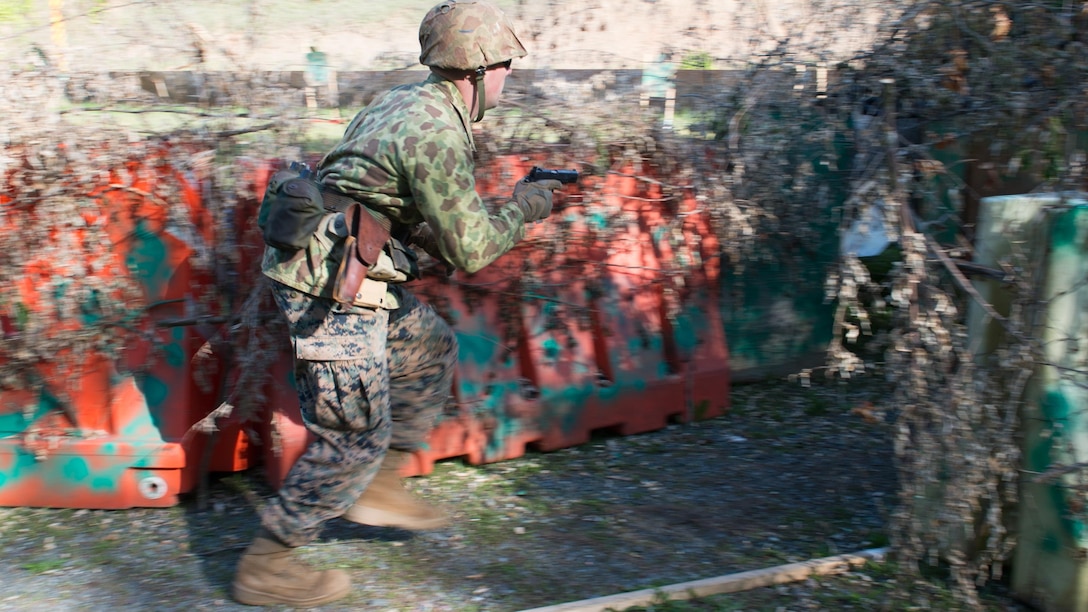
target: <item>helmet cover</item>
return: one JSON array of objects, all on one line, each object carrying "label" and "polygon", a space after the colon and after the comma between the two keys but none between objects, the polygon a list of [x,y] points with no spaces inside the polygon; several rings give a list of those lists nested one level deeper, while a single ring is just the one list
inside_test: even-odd
[{"label": "helmet cover", "polygon": [[432,8],[422,20],[419,31],[421,51],[420,62],[425,66],[467,71],[498,64],[528,54],[516,35],[509,19],[502,11],[491,3],[480,0],[446,0]]}]

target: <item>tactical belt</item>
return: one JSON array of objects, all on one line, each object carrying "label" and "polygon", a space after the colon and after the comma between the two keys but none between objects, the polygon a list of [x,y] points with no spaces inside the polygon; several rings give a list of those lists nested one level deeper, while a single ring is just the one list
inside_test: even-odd
[{"label": "tactical belt", "polygon": [[[319,183],[319,188],[321,192],[324,207],[328,210],[333,212],[344,213],[354,204],[361,202],[346,195],[339,191],[325,185]],[[386,231],[390,231],[392,226],[390,219],[384,215],[368,207],[364,204],[363,206],[379,223]]]}]

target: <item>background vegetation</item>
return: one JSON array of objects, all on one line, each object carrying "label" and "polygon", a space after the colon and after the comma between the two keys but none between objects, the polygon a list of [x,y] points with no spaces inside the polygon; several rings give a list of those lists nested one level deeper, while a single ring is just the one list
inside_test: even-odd
[{"label": "background vegetation", "polygon": [[[869,261],[843,254],[827,274],[827,298],[837,303],[836,329],[825,368],[800,374],[851,379],[881,368],[894,392],[875,416],[894,422],[900,494],[890,533],[898,567],[907,573],[946,572],[964,606],[978,605],[977,586],[1001,575],[1015,544],[1013,521],[1020,479],[1019,412],[1025,384],[1043,355],[1032,333],[1039,307],[1030,253],[1021,253],[1001,271],[1015,308],[995,316],[1009,332],[985,361],[969,347],[964,318],[974,294],[960,264],[971,259],[978,197],[1010,189],[1060,192],[1085,188],[1085,130],[1088,119],[1088,4],[1079,1],[830,1],[808,2],[786,16],[750,3],[724,22],[706,0],[672,8],[680,33],[668,42],[687,66],[734,69],[732,84],[704,97],[666,130],[653,110],[640,107],[609,71],[576,82],[545,74],[511,91],[506,110],[492,116],[482,136],[481,157],[558,146],[594,174],[647,163],[674,180],[660,187],[665,197],[690,188],[713,219],[726,277],[747,265],[822,244],[811,220],[822,214],[845,227],[877,210],[895,247],[884,254],[878,275]],[[92,194],[103,190],[140,191],[140,175],[105,172],[157,154],[203,182],[215,236],[195,260],[212,284],[192,314],[236,321],[229,336],[255,364],[262,358],[259,285],[238,290],[231,213],[247,187],[239,182],[248,159],[294,158],[309,138],[327,138],[302,92],[267,72],[261,49],[299,42],[284,25],[303,15],[340,16],[331,2],[305,2],[286,7],[259,2],[221,3],[224,17],[207,25],[168,2],[22,3],[0,2],[6,63],[0,79],[6,118],[0,129],[0,175],[6,177],[0,220],[0,308],[6,337],[0,348],[0,387],[37,388],[34,367],[74,346],[116,355],[149,306],[124,273],[104,278],[85,268],[111,239],[107,222],[86,217]],[[616,27],[622,15],[603,3],[505,2],[542,56],[532,68],[549,69],[543,62]],[[87,57],[112,57],[118,46],[149,48],[131,68],[192,70],[198,97],[181,104],[156,97],[135,73],[111,74],[86,64]],[[26,275],[25,262],[44,253],[76,262],[39,289],[39,308],[33,312],[11,297]],[[147,200],[160,203],[163,222],[184,236],[200,232],[177,207],[178,184],[160,179]],[[95,34],[69,56],[54,47],[62,23],[74,42],[77,30]],[[226,401],[241,410],[262,398],[241,379]],[[370,65],[410,65],[412,40]],[[593,58],[608,69],[633,65],[616,52]],[[67,329],[56,322],[74,318],[84,323]],[[388,20],[410,18],[389,8]],[[229,80],[207,71],[230,69]],[[59,21],[42,25],[46,11]]]}]

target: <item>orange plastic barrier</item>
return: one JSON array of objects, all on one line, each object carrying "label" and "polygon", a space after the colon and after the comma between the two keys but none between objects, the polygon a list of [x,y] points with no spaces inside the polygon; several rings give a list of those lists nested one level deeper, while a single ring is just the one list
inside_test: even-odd
[{"label": "orange plastic barrier", "polygon": [[[268,481],[277,486],[311,440],[298,412],[289,350],[278,350],[259,423],[243,425],[236,416],[219,420],[213,436],[191,428],[225,401],[240,376],[229,325],[193,315],[230,316],[258,280],[263,243],[255,223],[261,195],[278,162],[238,159],[238,197],[229,210],[212,210],[200,195],[206,179],[180,172],[167,161],[179,152],[141,144],[124,167],[82,186],[89,204],[81,209],[85,229],[52,230],[50,251],[29,259],[8,303],[35,317],[55,317],[49,330],[59,338],[95,326],[93,300],[83,300],[83,313],[61,313],[54,292],[90,279],[105,288],[99,298],[132,309],[114,323],[129,328],[115,354],[103,350],[67,351],[34,365],[35,392],[0,389],[0,505],[112,508],[171,505],[195,487],[201,471],[239,471],[263,462]],[[480,273],[425,278],[413,289],[451,323],[459,339],[460,351],[451,402],[405,474],[429,473],[436,461],[460,456],[472,464],[518,457],[530,449],[548,451],[584,443],[599,431],[628,435],[659,429],[670,423],[721,415],[728,407],[730,366],[717,302],[718,262],[709,221],[690,194],[665,197],[656,181],[639,179],[630,167],[588,177],[558,193],[552,218],[530,228],[524,242]],[[565,167],[561,160],[518,156],[493,158],[480,171],[479,189],[491,200],[504,201],[513,183],[535,165]],[[19,311],[0,307],[3,333],[19,333]],[[3,232],[36,221],[29,205],[24,218],[9,214]],[[217,250],[233,254],[234,263],[213,269],[207,258]],[[107,240],[94,242],[90,228],[101,227]]]},{"label": "orange plastic barrier", "polygon": [[[729,407],[729,356],[717,306],[718,260],[707,217],[688,193],[678,202],[663,198],[656,184],[639,181],[631,170],[584,178],[578,188],[568,187],[557,199],[556,210],[548,221],[532,227],[523,243],[478,274],[455,273],[451,278],[427,278],[414,284],[413,290],[448,320],[458,335],[460,350],[453,392],[455,405],[447,407],[429,437],[428,445],[403,472],[407,475],[428,473],[436,461],[458,457],[474,464],[522,456],[528,449],[549,451],[585,443],[598,430],[627,436],[659,429],[670,423],[721,416]],[[265,469],[271,483],[276,486],[309,442],[288,385],[282,384],[274,404],[279,449]],[[496,158],[477,183],[482,194],[501,200],[514,181],[542,159]],[[696,256],[702,264],[692,266],[675,258]]]},{"label": "orange plastic barrier", "polygon": [[[69,189],[84,191],[87,205],[80,207],[84,228],[54,228],[43,256],[29,259],[7,306],[38,320],[49,320],[48,333],[58,341],[93,332],[100,316],[109,318],[117,347],[113,356],[99,349],[63,351],[30,366],[33,392],[0,389],[0,505],[96,508],[159,507],[177,504],[178,495],[194,488],[200,465],[212,471],[235,471],[250,467],[250,445],[239,423],[223,422],[211,448],[206,434],[190,432],[190,427],[218,405],[225,382],[224,366],[217,357],[194,359],[215,327],[166,323],[191,316],[194,304],[211,305],[220,300],[209,266],[195,266],[198,249],[209,249],[221,236],[216,236],[211,211],[205,208],[196,181],[168,164],[167,148],[145,143],[138,146],[126,164],[104,177],[70,177]],[[6,217],[20,227],[33,227],[38,220],[37,207],[48,203],[26,199]],[[89,286],[110,288],[91,299],[76,300],[79,312],[65,312],[58,288],[75,292]],[[10,310],[5,312],[5,334],[21,332]],[[95,304],[121,305],[128,312],[99,313]],[[101,228],[107,239],[104,244],[93,239],[91,228]],[[8,176],[11,185],[19,184],[18,177]]]}]

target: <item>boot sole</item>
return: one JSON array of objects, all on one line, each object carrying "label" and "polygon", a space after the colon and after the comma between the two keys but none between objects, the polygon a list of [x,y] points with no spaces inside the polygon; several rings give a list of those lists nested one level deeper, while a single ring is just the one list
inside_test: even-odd
[{"label": "boot sole", "polygon": [[364,525],[380,527],[393,527],[407,530],[418,531],[432,530],[448,526],[451,521],[446,517],[440,517],[429,519],[420,519],[408,518],[401,514],[374,508],[355,505],[341,517],[347,520]]},{"label": "boot sole", "polygon": [[280,605],[285,605],[297,608],[310,608],[338,600],[346,596],[351,590],[351,585],[337,591],[318,597],[306,600],[297,600],[287,599],[276,595],[250,589],[242,585],[234,584],[232,588],[232,596],[237,602],[247,605],[257,606]]}]

